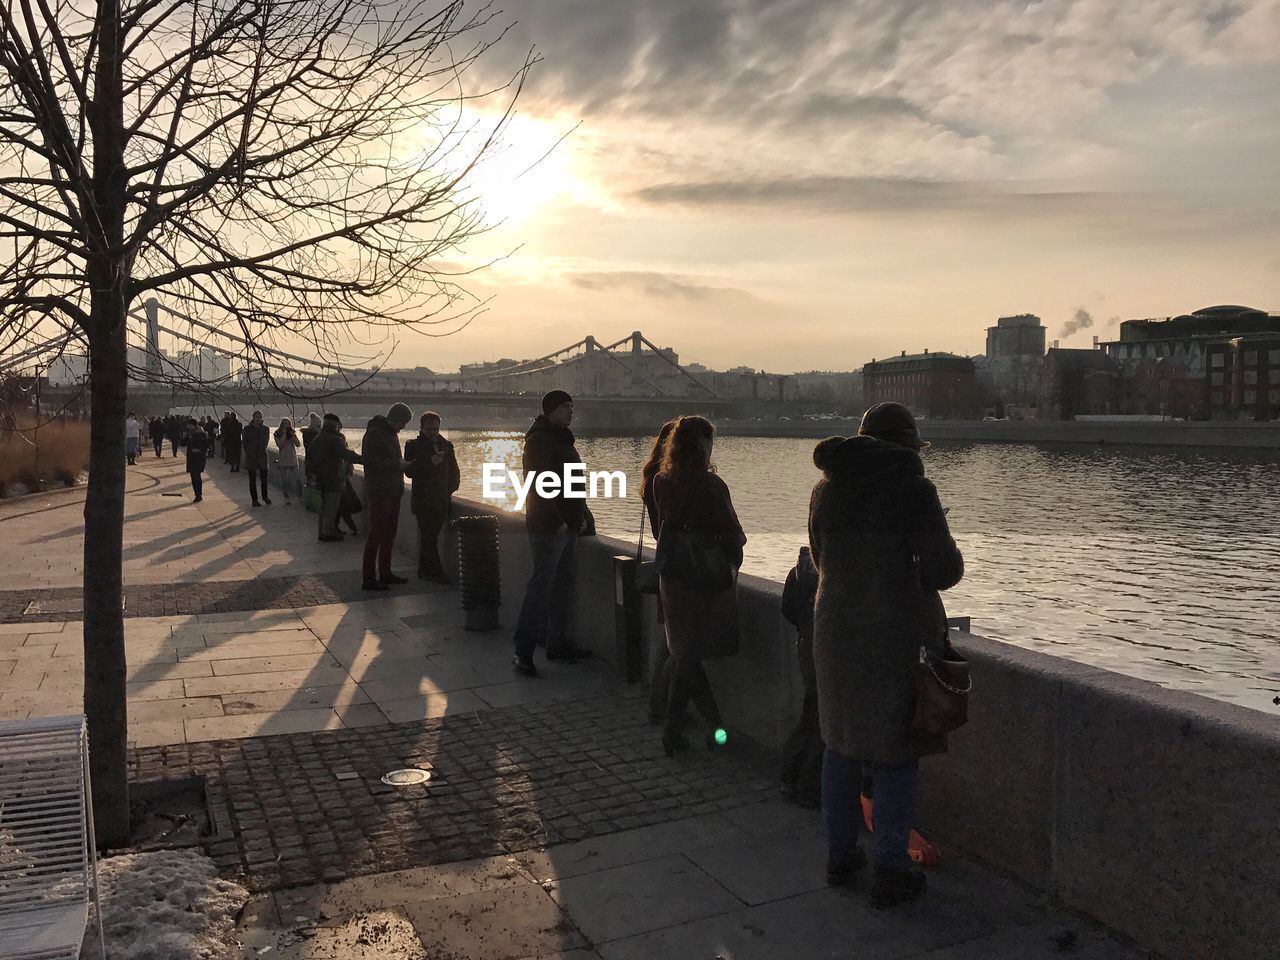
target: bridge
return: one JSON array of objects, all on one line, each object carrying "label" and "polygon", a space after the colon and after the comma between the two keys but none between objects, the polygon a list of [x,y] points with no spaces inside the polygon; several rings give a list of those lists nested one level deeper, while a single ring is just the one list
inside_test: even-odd
[{"label": "bridge", "polygon": [[[206,412],[234,409],[241,413],[262,406],[361,412],[350,414],[359,418],[399,400],[418,410],[433,409],[455,422],[526,423],[538,411],[541,396],[550,389],[565,389],[575,396],[579,425],[586,429],[647,429],[676,415],[696,413],[711,417],[726,416],[735,405],[680,365],[672,349],[655,346],[639,330],[608,344],[591,335],[536,359],[467,365],[459,373],[351,368],[275,348],[169,308],[152,298],[130,312],[130,342],[144,345],[130,348],[129,405],[142,415],[175,411]],[[16,383],[48,410],[82,412],[87,402],[87,361],[74,351],[80,343],[73,333],[29,344],[0,359],[0,380]],[[160,348],[162,334],[178,347],[171,356]]]}]

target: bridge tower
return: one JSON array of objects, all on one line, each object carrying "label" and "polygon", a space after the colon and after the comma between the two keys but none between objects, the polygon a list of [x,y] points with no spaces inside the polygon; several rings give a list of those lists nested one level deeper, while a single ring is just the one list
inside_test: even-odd
[{"label": "bridge tower", "polygon": [[161,371],[159,340],[159,303],[155,297],[145,300],[146,328],[145,361],[148,374],[158,379]]}]

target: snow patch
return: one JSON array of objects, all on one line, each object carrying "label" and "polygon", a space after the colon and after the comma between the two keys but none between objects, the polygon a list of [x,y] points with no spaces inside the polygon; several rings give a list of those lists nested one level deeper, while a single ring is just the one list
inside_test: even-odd
[{"label": "snow patch", "polygon": [[[243,953],[234,934],[237,916],[250,896],[242,886],[218,877],[213,862],[195,850],[168,850],[124,855],[99,861],[99,879],[103,904],[103,923],[109,960],[241,960]],[[101,958],[96,922],[91,918],[80,960]]]}]

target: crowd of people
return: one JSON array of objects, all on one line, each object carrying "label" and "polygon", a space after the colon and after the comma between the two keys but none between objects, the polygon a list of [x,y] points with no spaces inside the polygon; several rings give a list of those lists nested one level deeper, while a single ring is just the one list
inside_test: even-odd
[{"label": "crowd of people", "polygon": [[[922,440],[912,414],[899,403],[879,403],[864,414],[857,437],[831,437],[817,444],[812,457],[821,474],[810,499],[809,538],[783,588],[782,614],[797,630],[796,654],[805,693],[800,718],[786,744],[781,779],[782,793],[801,805],[822,808],[828,839],[827,882],[836,887],[851,883],[873,861],[872,905],[886,907],[921,897],[927,882],[909,857],[919,758],[946,750],[946,735],[922,732],[913,722],[920,651],[948,656],[946,616],[939,593],[960,582],[965,568],[935,487],[925,476]],[[421,414],[418,434],[402,447],[400,434],[414,417],[406,404],[398,403],[368,423],[359,454],[348,445],[337,414],[314,415],[300,432],[285,418],[272,433],[257,411],[246,425],[228,411],[221,421],[152,417],[143,425],[130,413],[126,429],[129,463],[135,462],[144,429],[160,457],[165,439],[185,448],[196,502],[201,501],[201,477],[217,440],[230,471],[247,470],[252,505],[267,504],[268,443],[274,435],[281,488],[288,503],[307,486],[318,493],[319,541],[341,541],[340,522],[356,533],[353,515],[364,508],[351,483],[354,465],[363,464],[368,523],[362,561],[362,587],[375,592],[408,582],[390,566],[407,476],[412,484],[410,503],[420,531],[419,578],[448,583],[437,544],[461,478],[453,445],[441,435],[439,414]],[[669,757],[690,748],[688,704],[703,717],[706,748],[720,750],[728,738],[704,661],[738,652],[737,578],[747,537],[733,506],[730,489],[713,467],[715,427],[701,416],[683,416],[662,425],[641,473],[645,524],[658,544],[653,570],[646,572],[665,636],[665,654],[655,666],[649,710]],[[521,677],[538,677],[534,654],[541,646],[548,660],[574,663],[592,656],[569,638],[577,540],[596,532],[586,499],[566,495],[565,486],[533,483],[524,516],[533,564],[513,634],[513,668]],[[523,472],[564,476],[566,464],[582,464],[572,428],[573,397],[559,390],[548,393],[523,442]],[[863,796],[873,798],[873,847],[870,859],[860,846]],[[302,450],[305,477],[297,477]]]},{"label": "crowd of people", "polygon": [[[871,904],[882,909],[922,896],[927,882],[909,855],[919,758],[946,750],[945,735],[923,732],[914,722],[917,668],[923,648],[937,656],[948,656],[946,615],[939,595],[963,577],[963,562],[935,487],[925,476],[922,441],[913,415],[899,403],[879,403],[865,413],[857,437],[824,439],[813,451],[814,464],[822,473],[810,500],[809,539],[784,587],[783,614],[797,629],[796,653],[805,693],[800,719],[787,741],[780,779],[783,794],[800,804],[822,808],[828,840],[827,879],[832,886],[847,886],[872,862]],[[655,562],[658,617],[665,631],[666,658],[656,669],[650,701],[651,719],[662,726],[662,745],[668,756],[688,748],[689,701],[703,717],[707,749],[722,748],[728,738],[704,661],[737,652],[739,628],[735,585],[747,537],[733,507],[730,489],[712,466],[715,427],[701,416],[684,416],[662,426],[642,471],[641,494],[649,528],[658,543]],[[513,668],[522,676],[536,678],[535,649],[543,644],[547,659],[578,660],[590,655],[568,639],[576,540],[593,532],[586,501],[542,492],[535,483],[525,511],[533,563],[514,636]],[[525,437],[524,470],[561,472],[564,464],[581,462],[572,432],[573,402],[568,393],[553,391]],[[864,796],[872,799],[873,850],[870,859],[859,844]]]}]

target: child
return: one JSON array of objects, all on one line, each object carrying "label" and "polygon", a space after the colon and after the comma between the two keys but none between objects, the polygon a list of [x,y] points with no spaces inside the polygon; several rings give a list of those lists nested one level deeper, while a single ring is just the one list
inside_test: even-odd
[{"label": "child", "polygon": [[355,490],[350,478],[354,473],[354,466],[349,462],[346,466],[346,475],[338,512],[338,525],[345,524],[352,535],[357,535],[359,531],[354,521],[354,514],[360,512],[363,506]]},{"label": "child", "polygon": [[821,733],[815,668],[813,656],[813,619],[818,577],[809,549],[806,545],[800,548],[797,563],[786,578],[782,601],[782,615],[797,628],[797,654],[804,690],[804,697],[800,719],[788,739],[783,751],[784,761],[780,776],[782,794],[805,808],[816,809],[820,806],[822,769],[824,746]]}]

